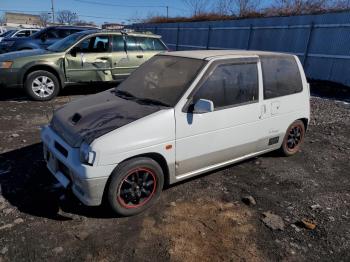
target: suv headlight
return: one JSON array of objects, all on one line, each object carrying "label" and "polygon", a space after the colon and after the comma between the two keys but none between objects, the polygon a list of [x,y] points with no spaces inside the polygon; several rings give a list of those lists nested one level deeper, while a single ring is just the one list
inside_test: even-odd
[{"label": "suv headlight", "polygon": [[12,61],[2,61],[4,62],[0,62],[0,68],[2,69],[6,69],[11,68],[11,67],[13,63]]},{"label": "suv headlight", "polygon": [[94,162],[96,155],[96,153],[91,149],[90,145],[85,142],[83,142],[80,147],[80,160],[82,163],[92,165]]},{"label": "suv headlight", "polygon": [[1,44],[8,47],[12,46],[15,42],[16,41],[2,41]]}]

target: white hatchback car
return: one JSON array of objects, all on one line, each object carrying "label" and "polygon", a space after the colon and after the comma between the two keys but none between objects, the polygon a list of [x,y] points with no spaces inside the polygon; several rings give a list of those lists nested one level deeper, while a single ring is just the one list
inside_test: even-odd
[{"label": "white hatchback car", "polygon": [[132,73],[129,77],[116,88],[72,102],[56,111],[50,124],[42,129],[41,135],[44,145],[44,155],[49,169],[61,184],[72,189],[75,195],[86,205],[100,205],[104,196],[115,212],[121,215],[132,215],[140,212],[153,204],[159,196],[165,183],[170,184],[277,149],[287,156],[295,154],[302,143],[310,117],[309,96],[309,87],[301,63],[296,56],[286,54],[250,51],[228,51],[191,51],[173,52],[157,55]]}]

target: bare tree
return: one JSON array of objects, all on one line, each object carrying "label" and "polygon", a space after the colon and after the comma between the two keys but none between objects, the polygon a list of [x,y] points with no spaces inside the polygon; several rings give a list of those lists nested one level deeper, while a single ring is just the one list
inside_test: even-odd
[{"label": "bare tree", "polygon": [[77,20],[74,24],[74,25],[79,26],[90,26],[97,27],[97,26],[94,22],[90,21],[89,23],[89,21],[81,20]]},{"label": "bare tree", "polygon": [[276,10],[277,10],[278,14],[285,15],[292,15],[307,14],[320,12],[326,10],[327,10],[328,7],[330,2],[329,0],[275,0],[276,2],[276,6],[272,7]]},{"label": "bare tree", "polygon": [[330,9],[334,9],[338,10],[349,9],[350,7],[350,0],[330,0],[329,5]]},{"label": "bare tree", "polygon": [[206,0],[183,0],[183,1],[187,6],[190,9],[191,15],[196,16],[203,14],[207,11],[208,1]]},{"label": "bare tree", "polygon": [[46,27],[50,19],[50,15],[48,13],[42,12],[44,13],[41,13],[39,17],[40,23],[40,24],[42,27]]},{"label": "bare tree", "polygon": [[214,4],[213,8],[217,14],[222,15],[229,15],[233,14],[231,12],[232,0],[219,0]]},{"label": "bare tree", "polygon": [[[259,5],[260,5],[260,0],[217,0],[214,6],[214,11],[220,15],[235,15],[240,17],[248,15],[250,13],[257,13]],[[284,1],[282,0],[277,0],[280,1]]]},{"label": "bare tree", "polygon": [[258,10],[260,4],[260,0],[232,0],[232,5],[233,9],[230,11],[240,17],[246,16],[247,14],[252,13],[256,13]]},{"label": "bare tree", "polygon": [[57,21],[62,24],[67,24],[71,25],[75,23],[78,19],[78,15],[75,13],[69,10],[62,10],[58,12],[57,13]]}]

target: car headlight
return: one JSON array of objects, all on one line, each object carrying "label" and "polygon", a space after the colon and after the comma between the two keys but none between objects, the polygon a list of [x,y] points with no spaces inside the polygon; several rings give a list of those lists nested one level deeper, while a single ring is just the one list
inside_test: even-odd
[{"label": "car headlight", "polygon": [[12,46],[15,42],[16,41],[2,41],[1,44],[8,47]]},{"label": "car headlight", "polygon": [[2,61],[4,62],[0,62],[0,68],[2,69],[6,69],[11,68],[11,67],[13,63],[12,61]]},{"label": "car headlight", "polygon": [[83,142],[80,147],[80,160],[82,163],[92,165],[94,162],[96,155],[96,153],[91,149],[90,145],[85,142]]}]

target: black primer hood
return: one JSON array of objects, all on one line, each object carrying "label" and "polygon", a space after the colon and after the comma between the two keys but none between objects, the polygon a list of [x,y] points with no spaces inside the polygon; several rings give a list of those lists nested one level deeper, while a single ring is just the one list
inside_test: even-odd
[{"label": "black primer hood", "polygon": [[55,111],[50,126],[52,129],[72,147],[79,147],[83,141],[90,143],[95,139],[107,133],[130,123],[153,113],[162,110],[161,106],[141,104],[133,100],[128,100],[115,95],[115,89],[112,89],[71,102]]}]

